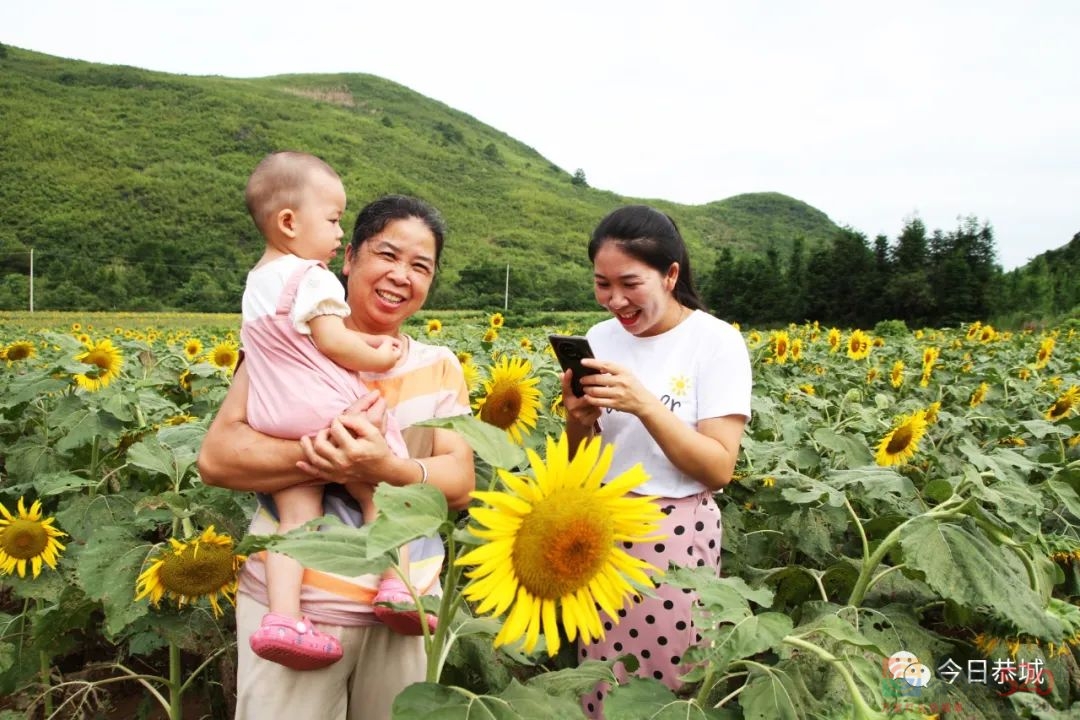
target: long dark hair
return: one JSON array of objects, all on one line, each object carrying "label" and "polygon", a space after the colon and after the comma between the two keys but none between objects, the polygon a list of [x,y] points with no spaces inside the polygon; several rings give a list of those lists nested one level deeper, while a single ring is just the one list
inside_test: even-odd
[{"label": "long dark hair", "polygon": [[609,242],[615,242],[624,252],[665,275],[673,263],[678,263],[679,271],[673,295],[680,304],[692,309],[708,310],[694,284],[688,252],[684,241],[674,220],[665,213],[645,205],[628,205],[614,210],[601,220],[593,231],[588,247],[589,260],[593,261],[599,249]]},{"label": "long dark hair", "polygon": [[413,218],[419,219],[428,227],[435,239],[435,261],[438,266],[444,243],[445,226],[442,218],[436,209],[422,200],[411,196],[401,195],[385,195],[369,203],[361,209],[357,217],[350,242],[351,251],[356,254],[363,243],[381,233],[391,222]]}]

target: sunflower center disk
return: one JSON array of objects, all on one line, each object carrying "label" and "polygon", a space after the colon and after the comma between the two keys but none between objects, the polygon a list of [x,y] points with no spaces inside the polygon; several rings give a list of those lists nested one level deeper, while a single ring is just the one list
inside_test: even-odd
[{"label": "sunflower center disk", "polygon": [[234,556],[229,550],[221,547],[191,545],[179,553],[166,556],[160,570],[160,582],[169,591],[179,596],[194,597],[216,593],[236,579],[233,567]]},{"label": "sunflower center disk", "polygon": [[886,448],[886,451],[890,454],[895,454],[906,450],[912,442],[913,435],[910,427],[906,424],[896,430]]},{"label": "sunflower center disk", "polygon": [[558,503],[551,499],[539,502],[528,515],[524,517],[514,545],[512,561],[521,583],[528,591],[538,598],[554,600],[573,593],[587,585],[607,563],[613,551],[614,537],[613,525],[607,512],[587,493],[564,492],[559,494]]},{"label": "sunflower center disk", "polygon": [[0,546],[8,556],[21,560],[30,559],[39,556],[46,548],[50,537],[40,522],[17,518],[4,530],[0,534]]},{"label": "sunflower center disk", "polygon": [[88,356],[82,362],[95,365],[102,370],[109,370],[111,367],[112,359],[107,353],[95,350],[90,352]]},{"label": "sunflower center disk", "polygon": [[486,422],[506,431],[519,419],[523,399],[516,386],[494,390],[481,410],[481,419]]}]

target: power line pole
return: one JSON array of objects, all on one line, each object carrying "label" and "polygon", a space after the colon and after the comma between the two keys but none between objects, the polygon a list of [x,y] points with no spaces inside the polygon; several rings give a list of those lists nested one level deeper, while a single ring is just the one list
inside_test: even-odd
[{"label": "power line pole", "polygon": [[31,246],[30,253],[30,264],[29,287],[29,310],[32,314],[34,311],[34,295],[33,290],[34,268],[33,264],[34,254],[34,250]]},{"label": "power line pole", "polygon": [[505,283],[504,298],[504,312],[508,311],[508,302],[509,280],[510,265],[508,262],[506,269]]}]

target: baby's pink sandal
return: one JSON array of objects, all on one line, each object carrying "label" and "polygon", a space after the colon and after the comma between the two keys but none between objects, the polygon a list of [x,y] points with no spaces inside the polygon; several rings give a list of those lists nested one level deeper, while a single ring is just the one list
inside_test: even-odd
[{"label": "baby's pink sandal", "polygon": [[[373,610],[377,618],[395,632],[404,635],[423,635],[423,627],[419,612],[415,608],[415,602],[407,587],[399,578],[389,577],[381,580],[373,602]],[[428,631],[433,633],[437,627],[437,617],[425,612]],[[398,610],[382,604],[409,605],[413,610]]]},{"label": "baby's pink sandal", "polygon": [[256,655],[294,670],[316,670],[330,665],[342,658],[342,648],[337,638],[317,630],[312,622],[306,617],[298,619],[278,613],[269,612],[264,615],[259,628],[249,637],[249,644]]}]

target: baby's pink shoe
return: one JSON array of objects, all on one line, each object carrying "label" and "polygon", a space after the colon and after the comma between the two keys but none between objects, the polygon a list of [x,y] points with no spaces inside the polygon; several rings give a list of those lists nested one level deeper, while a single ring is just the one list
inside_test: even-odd
[{"label": "baby's pink shoe", "polygon": [[315,670],[331,665],[342,657],[342,648],[337,638],[317,630],[308,618],[297,619],[283,614],[269,612],[264,615],[259,628],[249,637],[249,644],[257,656],[277,663],[294,670]]},{"label": "baby's pink shoe", "polygon": [[[399,578],[389,577],[381,580],[373,602],[376,617],[398,634],[409,635],[423,635],[423,627],[419,612],[415,608],[415,602],[407,587]],[[433,614],[424,613],[429,632],[434,632],[437,627],[437,618]],[[380,603],[389,603],[413,606],[413,610],[397,610]]]}]

